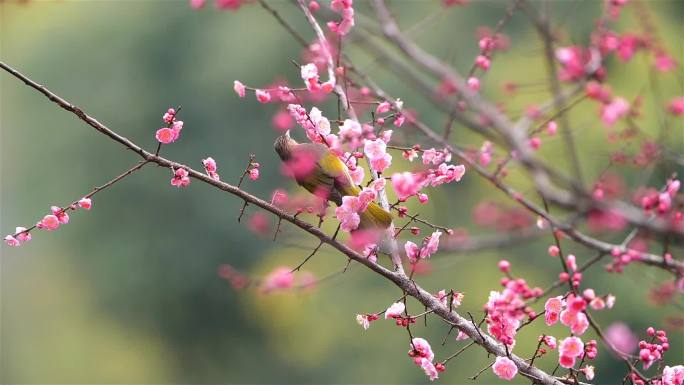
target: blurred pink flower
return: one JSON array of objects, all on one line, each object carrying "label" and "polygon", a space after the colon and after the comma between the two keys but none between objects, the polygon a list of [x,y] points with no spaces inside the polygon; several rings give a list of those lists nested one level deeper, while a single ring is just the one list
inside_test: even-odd
[{"label": "blurred pink flower", "polygon": [[240,81],[236,80],[234,82],[233,88],[234,90],[240,98],[244,98],[245,96],[245,87]]},{"label": "blurred pink flower", "polygon": [[630,354],[636,350],[638,344],[638,340],[636,336],[626,324],[621,322],[617,322],[608,326],[605,330],[605,337],[609,344],[610,344],[621,353]]},{"label": "blurred pink flower", "polygon": [[260,288],[265,292],[269,292],[274,290],[283,289],[288,289],[292,287],[294,283],[294,275],[288,267],[281,266],[275,269],[264,278]]}]

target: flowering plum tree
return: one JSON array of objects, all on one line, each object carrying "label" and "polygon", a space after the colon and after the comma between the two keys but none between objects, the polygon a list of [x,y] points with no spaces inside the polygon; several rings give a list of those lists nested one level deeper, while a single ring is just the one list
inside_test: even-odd
[{"label": "flowering plum tree", "polygon": [[[182,145],[181,107],[170,108],[161,115],[162,127],[148,131],[157,139],[156,150],[143,148],[4,62],[0,67],[104,135],[139,155],[141,160],[120,175],[62,206],[55,206],[33,225],[17,228],[3,239],[8,246],[23,246],[41,231],[54,231],[69,223],[71,212],[92,209],[95,195],[152,163],[167,169],[171,186],[184,188],[194,181],[208,184],[244,202],[238,221],[249,204],[277,218],[276,239],[284,221],[319,239],[318,245],[297,267],[280,267],[261,279],[251,278],[229,265],[222,266],[218,273],[238,290],[253,286],[264,292],[316,285],[317,279],[302,269],[324,244],[331,246],[351,263],[361,264],[398,287],[396,301],[356,315],[357,323],[366,330],[376,322],[393,322],[408,335],[408,364],[413,363],[432,381],[441,377],[453,359],[470,349],[482,348],[491,356],[490,365],[471,376],[472,380],[488,369],[505,382],[524,376],[534,384],[591,384],[596,371],[592,361],[600,354],[612,354],[623,362],[624,374],[610,383],[683,385],[684,366],[667,361],[671,342],[664,327],[651,327],[634,337],[625,324],[615,324],[604,330],[595,317],[596,312],[609,312],[618,299],[610,293],[601,293],[585,275],[590,268],[612,277],[631,265],[636,269],[661,269],[670,275],[656,291],[665,303],[684,293],[684,260],[680,257],[684,238],[684,196],[675,169],[684,166],[684,158],[666,139],[683,139],[684,96],[655,94],[654,99],[662,121],[660,138],[651,138],[639,127],[645,95],[621,95],[611,91],[609,69],[642,56],[651,62],[653,83],[661,76],[682,76],[681,58],[673,57],[649,21],[648,4],[635,0],[603,0],[592,33],[581,43],[573,43],[539,5],[523,0],[511,0],[497,25],[480,30],[471,67],[464,74],[418,44],[396,21],[384,0],[371,0],[372,8],[359,7],[350,0],[295,2],[299,13],[311,29],[305,38],[266,0],[216,0],[216,8],[237,11],[244,6],[260,6],[304,48],[300,64],[295,62],[301,83],[292,85],[279,81],[267,86],[246,85],[235,79],[232,89],[243,104],[255,101],[279,106],[273,122],[279,136],[275,146],[284,164],[261,164],[251,155],[237,184],[229,184],[212,157],[197,156],[196,168],[162,156],[164,146]],[[554,241],[529,258],[551,258],[558,261],[553,283],[543,290],[517,274],[509,260],[499,260],[500,289],[491,292],[480,317],[460,312],[466,286],[430,292],[421,286],[424,261],[445,250],[474,250],[532,239],[547,233]],[[544,48],[541,58],[548,68],[549,99],[527,107],[519,116],[506,110],[505,100],[492,100],[482,94],[488,72],[514,43],[503,31],[511,19],[519,14],[535,27]],[[494,237],[482,239],[423,218],[415,207],[431,204],[430,193],[448,183],[457,186],[463,177],[482,178],[513,202],[509,207],[484,200],[473,209],[473,222],[496,231]],[[346,41],[371,34],[383,42],[368,38],[364,43],[445,113],[446,123],[440,130],[420,120],[419,112],[404,105],[400,95],[390,95],[345,53]],[[579,160],[583,153],[575,141],[567,113],[581,103],[595,105],[590,121],[605,128],[607,143],[637,142],[638,151],[620,150],[612,153],[606,171],[592,183],[585,181]],[[277,190],[266,200],[243,190],[244,177],[258,183],[262,167],[279,168],[313,194],[303,195]],[[435,317],[447,336],[454,332],[460,346],[452,355],[437,357],[428,340],[416,335],[417,319]],[[626,188],[619,171],[629,165],[668,167],[670,176],[656,184]],[[548,140],[562,139],[572,176],[537,152]],[[520,330],[533,323],[545,323],[549,330],[535,339],[536,349],[530,352],[516,347]],[[482,136],[479,143],[463,143],[451,133],[457,123]],[[515,188],[506,178],[511,170],[518,170],[529,178],[530,189]],[[629,7],[641,20],[630,30],[622,30],[618,21]],[[443,0],[442,7],[461,7],[461,13],[479,5],[463,0]],[[593,253],[589,257],[567,253],[567,244],[578,243]],[[263,217],[254,216],[248,226],[256,232],[267,231]],[[524,85],[508,81],[502,88],[512,96]],[[555,363],[555,371],[543,370],[537,365],[544,359]],[[326,110],[322,102],[328,98],[337,102],[337,110]],[[325,221],[335,223],[336,231],[328,234],[320,225]],[[190,0],[191,8],[204,8],[205,0]],[[610,235],[624,234],[617,244],[605,240]],[[388,47],[394,47],[402,56],[386,54]],[[416,303],[426,310],[418,312],[408,310]],[[567,212],[565,217],[551,211]]]}]

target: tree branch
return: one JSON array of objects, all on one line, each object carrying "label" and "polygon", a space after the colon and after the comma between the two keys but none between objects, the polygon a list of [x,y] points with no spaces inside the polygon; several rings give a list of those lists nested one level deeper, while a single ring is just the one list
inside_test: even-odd
[{"label": "tree branch", "polygon": [[[434,313],[438,315],[448,323],[462,331],[488,352],[500,356],[507,355],[506,348],[491,337],[482,333],[478,327],[443,304],[433,295],[419,286],[401,271],[394,272],[378,264],[374,263],[345,245],[334,240],[322,231],[313,225],[303,221],[273,205],[230,184],[216,180],[205,174],[184,165],[149,152],[100,123],[69,102],[63,99],[4,63],[0,61],[0,67],[21,80],[26,84],[40,92],[53,102],[62,108],[72,113],[98,131],[138,154],[146,161],[168,168],[184,168],[192,178],[213,186],[265,210],[316,237],[322,242],[331,246],[349,258],[362,264],[371,270],[389,280],[410,296],[416,299],[428,309],[433,309]],[[561,381],[534,366],[529,365],[525,360],[511,353],[510,357],[523,375],[545,385],[561,385]]]}]

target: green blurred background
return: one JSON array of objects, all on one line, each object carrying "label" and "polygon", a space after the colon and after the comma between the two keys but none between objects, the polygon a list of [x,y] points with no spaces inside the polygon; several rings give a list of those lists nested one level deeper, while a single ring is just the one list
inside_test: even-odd
[{"label": "green blurred background", "polygon": [[[33,242],[18,249],[1,248],[0,383],[426,383],[426,376],[407,359],[408,337],[390,322],[376,322],[365,332],[354,321],[355,314],[380,311],[401,294],[395,287],[355,264],[345,275],[322,282],[315,291],[262,294],[253,291],[235,292],[217,274],[218,265],[229,264],[257,276],[281,265],[295,266],[317,242],[287,226],[276,244],[235,221],[242,202],[198,182],[180,190],[169,186],[170,172],[150,166],[94,198],[93,210],[73,213],[71,223],[52,233],[35,232]],[[212,5],[195,12],[183,1],[37,1],[24,4],[0,3],[0,57],[121,134],[150,149],[164,109],[181,104],[185,128],[179,141],[164,148],[164,155],[200,169],[202,157],[215,157],[223,180],[236,183],[251,152],[261,164],[262,179],[246,182],[246,190],[267,198],[276,187],[297,188],[282,176],[271,144],[277,134],[270,122],[276,107],[238,99],[232,91],[233,78],[252,86],[265,86],[281,75],[298,85],[298,72],[289,61],[300,60],[301,48],[257,5],[247,5],[237,13],[217,11]],[[47,213],[50,205],[70,202],[134,164],[136,157],[3,72],[0,76],[1,118],[1,232],[10,234],[16,225],[29,225]],[[479,312],[490,291],[499,289],[496,262],[502,257],[512,261],[514,274],[526,277],[531,285],[546,286],[555,279],[558,265],[545,254],[549,236],[526,245],[464,255],[443,253],[432,260],[433,275],[418,279],[429,291],[451,288],[465,292],[464,311]],[[442,57],[453,56],[454,65],[465,73],[476,53],[475,28],[496,23],[509,3],[473,1],[468,7],[442,10],[438,1],[391,2],[403,27],[412,25],[428,15],[434,15],[413,37]],[[547,99],[540,42],[522,12],[504,29],[512,38],[512,49],[496,59],[482,86],[486,94],[500,99],[500,85],[508,80],[538,84],[506,100],[511,112]],[[599,293],[613,292],[618,298],[615,309],[596,314],[604,326],[621,319],[637,331],[663,323],[664,317],[681,314],[676,306],[656,307],[648,302],[648,290],[665,277],[659,271],[632,266],[623,275],[606,275],[600,268],[587,275]],[[470,172],[462,182],[433,191],[430,206],[420,208],[423,216],[453,227],[465,227],[474,233],[491,231],[472,225],[471,210],[483,197],[502,202],[506,199]],[[584,102],[571,116],[581,153],[581,164],[590,181],[599,174],[618,145],[605,145],[606,131],[596,119],[596,105]],[[609,81],[619,93],[630,99],[643,92],[645,105],[640,123],[650,134],[658,133],[658,116],[648,77],[649,60],[638,56],[625,66],[609,65]],[[442,127],[445,117],[399,79],[383,70],[370,54],[351,44],[348,52],[357,63],[434,127]],[[683,62],[684,6],[677,1],[646,1],[661,37],[676,60]],[[553,15],[568,29],[567,41],[584,42],[602,3],[598,1],[552,2]],[[475,348],[448,366],[441,383],[463,383],[490,360]],[[431,340],[440,358],[462,346],[451,338],[445,347],[437,346],[447,330],[434,318],[427,327],[417,326],[413,333]],[[347,260],[325,248],[306,267],[320,277],[341,269]],[[614,383],[624,368],[602,348],[597,365],[598,383]],[[290,1],[273,1],[273,5],[308,39],[313,36]],[[523,331],[515,352],[525,355],[534,350],[534,337],[548,330],[540,323]],[[658,78],[661,94],[667,98],[684,93],[680,77],[665,75]],[[567,170],[559,139],[547,140],[542,151],[556,166]],[[682,121],[668,119],[670,149],[684,151]],[[672,333],[668,363],[680,361],[683,354],[681,330]],[[458,126],[453,137],[461,144],[479,146],[482,140]],[[643,170],[626,167],[615,169],[633,189]],[[668,164],[654,171],[649,182],[657,188],[675,168]],[[628,8],[620,23],[622,31],[633,27],[636,17]],[[582,262],[594,253],[567,243]],[[555,367],[556,353],[537,362],[545,369]],[[526,183],[514,171],[509,180],[524,189]],[[369,14],[367,4],[358,1],[357,12]],[[497,382],[488,370],[480,383]],[[328,102],[325,113],[334,116],[336,109]],[[616,242],[624,233],[604,236]],[[562,338],[562,326],[551,330]]]}]

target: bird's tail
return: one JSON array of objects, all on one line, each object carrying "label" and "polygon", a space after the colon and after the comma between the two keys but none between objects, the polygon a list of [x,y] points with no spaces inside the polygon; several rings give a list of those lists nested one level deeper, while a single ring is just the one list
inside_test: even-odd
[{"label": "bird's tail", "polygon": [[381,207],[375,202],[370,202],[366,210],[360,214],[360,220],[359,229],[380,228],[384,229],[390,226],[392,222],[392,215]]}]

